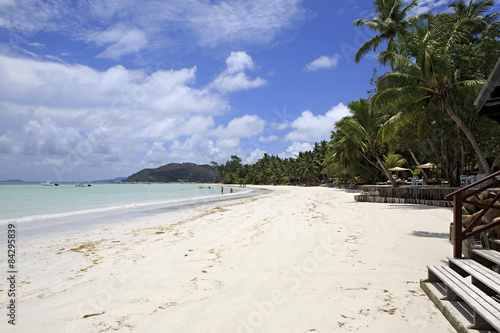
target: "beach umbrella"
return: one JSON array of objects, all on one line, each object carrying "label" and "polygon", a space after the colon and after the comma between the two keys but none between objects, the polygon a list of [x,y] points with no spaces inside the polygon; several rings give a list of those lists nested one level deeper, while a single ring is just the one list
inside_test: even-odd
[{"label": "beach umbrella", "polygon": [[[415,167],[419,168],[424,169],[424,168],[429,169],[437,168],[436,167],[436,165],[432,163],[428,163],[421,165]],[[429,171],[429,178],[431,178],[430,175],[430,169]]]},{"label": "beach umbrella", "polygon": [[410,169],[398,167],[394,167],[387,170],[392,171],[396,171],[397,174],[400,171],[411,171]]},{"label": "beach umbrella", "polygon": [[398,167],[394,167],[387,170],[391,171],[410,171],[410,169]]},{"label": "beach umbrella", "polygon": [[436,165],[432,163],[426,163],[426,164],[415,166],[418,168],[436,168]]}]

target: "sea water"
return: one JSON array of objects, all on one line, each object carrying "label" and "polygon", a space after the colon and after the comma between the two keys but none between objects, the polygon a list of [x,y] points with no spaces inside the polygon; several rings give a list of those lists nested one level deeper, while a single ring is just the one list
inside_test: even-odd
[{"label": "sea water", "polygon": [[[0,185],[0,228],[5,229],[6,224],[15,223],[17,228],[24,230],[26,234],[41,234],[58,230],[80,230],[100,224],[107,224],[117,221],[189,207],[199,204],[223,200],[248,195],[251,190],[237,186],[224,186],[224,196],[219,185],[179,184],[115,184],[92,184],[92,186],[77,187],[73,184],[62,184],[58,186],[42,186],[38,184],[30,184]],[[235,192],[230,194],[230,187]],[[5,230],[0,230],[1,235]]]}]

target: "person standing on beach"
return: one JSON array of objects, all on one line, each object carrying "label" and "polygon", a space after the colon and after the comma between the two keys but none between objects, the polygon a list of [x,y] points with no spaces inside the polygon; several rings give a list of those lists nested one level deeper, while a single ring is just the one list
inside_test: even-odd
[{"label": "person standing on beach", "polygon": [[221,187],[221,194],[225,193],[224,192],[224,189],[222,185]]}]

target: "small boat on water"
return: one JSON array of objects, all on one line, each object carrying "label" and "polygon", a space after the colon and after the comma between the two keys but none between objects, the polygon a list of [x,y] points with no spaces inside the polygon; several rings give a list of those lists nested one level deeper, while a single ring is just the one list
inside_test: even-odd
[{"label": "small boat on water", "polygon": [[89,184],[78,183],[74,185],[77,187],[90,187],[93,185]]},{"label": "small boat on water", "polygon": [[208,186],[199,186],[200,189],[209,189],[212,187]]},{"label": "small boat on water", "polygon": [[59,186],[59,184],[55,183],[52,181],[46,181],[45,183],[41,183],[42,186]]}]

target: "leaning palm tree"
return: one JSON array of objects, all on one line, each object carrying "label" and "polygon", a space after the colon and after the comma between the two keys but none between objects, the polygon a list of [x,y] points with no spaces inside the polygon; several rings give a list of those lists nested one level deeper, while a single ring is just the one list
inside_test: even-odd
[{"label": "leaning palm tree", "polygon": [[365,151],[368,151],[376,160],[378,165],[394,187],[398,186],[397,185],[379,154],[380,145],[383,143],[382,138],[382,118],[375,108],[373,108],[368,100],[360,99],[360,100],[349,103],[348,107],[352,115],[348,117],[343,118],[335,124],[336,128],[346,134],[351,138],[354,139],[358,147]]},{"label": "leaning palm tree", "polygon": [[410,23],[414,20],[425,17],[425,15],[419,15],[411,17],[407,17],[409,11],[417,5],[417,0],[413,1],[406,6],[402,0],[375,0],[374,5],[377,15],[371,20],[358,19],[354,21],[354,26],[366,26],[378,34],[363,44],[355,55],[354,60],[357,64],[366,54],[368,54],[372,49],[374,53],[381,42],[388,42],[388,51],[396,51],[396,42],[397,37],[405,34]]},{"label": "leaning palm tree", "polygon": [[480,79],[455,82],[453,75],[453,67],[450,56],[445,46],[447,37],[440,26],[434,24],[431,17],[425,22],[413,22],[413,32],[398,42],[399,53],[385,51],[379,52],[379,59],[382,64],[394,64],[396,70],[383,74],[377,82],[378,93],[374,96],[374,100],[377,105],[397,105],[402,112],[410,112],[417,113],[426,110],[438,109],[447,114],[457,125],[469,140],[477,156],[480,165],[486,174],[491,174],[491,170],[483,152],[477,142],[473,133],[454,110],[452,106],[453,95],[460,93],[461,89],[479,88],[485,81]]}]

